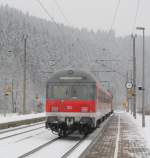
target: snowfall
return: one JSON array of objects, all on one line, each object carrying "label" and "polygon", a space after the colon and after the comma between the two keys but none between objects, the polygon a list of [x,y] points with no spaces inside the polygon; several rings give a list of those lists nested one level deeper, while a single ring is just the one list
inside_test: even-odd
[{"label": "snowfall", "polygon": [[[13,128],[14,130],[15,128],[18,130],[16,130],[9,132],[5,132],[11,129],[12,129],[12,128],[9,129],[0,130],[0,158],[15,158],[20,156],[30,151],[39,146],[48,142],[53,139],[57,138],[57,135],[52,134],[49,130],[45,129],[44,124],[45,123],[41,124],[37,124],[34,126],[27,127],[27,128],[17,129],[19,127],[17,127]],[[62,157],[63,154],[70,149],[78,142],[80,138],[72,139],[71,137],[68,139],[64,139],[54,142],[52,146],[51,144],[47,146],[30,156],[28,157],[37,158],[41,158],[41,155],[45,158],[53,157],[58,158]],[[150,116],[145,116],[146,122],[146,127],[142,129],[141,123],[142,125],[142,118],[140,114],[137,114],[137,118],[135,120],[132,115],[128,113],[127,115],[129,116],[132,121],[131,122],[135,124],[137,127],[138,131],[141,135],[145,141],[148,147],[150,148],[150,133],[149,135],[150,127]],[[12,114],[6,115],[6,118],[2,115],[0,115],[0,123],[9,122],[26,119],[35,118],[43,116],[45,116],[45,113],[39,113],[41,114],[20,115]],[[92,140],[92,135],[90,139],[90,137],[87,139],[75,150],[73,152],[69,157],[70,158],[76,158],[80,156],[82,152],[86,149],[91,142]],[[2,138],[6,137],[11,135],[15,135],[17,136],[11,137],[7,138],[9,139],[4,139]],[[17,135],[15,134],[23,132],[25,133],[21,134]],[[23,125],[24,128],[27,125]],[[26,132],[26,131],[30,131],[31,132]],[[37,128],[37,130],[33,129]]]}]

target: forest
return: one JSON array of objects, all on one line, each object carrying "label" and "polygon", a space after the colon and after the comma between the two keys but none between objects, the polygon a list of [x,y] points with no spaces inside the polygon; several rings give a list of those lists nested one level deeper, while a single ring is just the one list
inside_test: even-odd
[{"label": "forest", "polygon": [[[44,101],[46,81],[54,72],[60,69],[69,69],[73,68],[78,69],[84,69],[91,72],[103,83],[105,88],[109,89],[113,92],[114,98],[114,106],[120,106],[126,98],[126,91],[125,84],[127,80],[127,72],[128,74],[128,80],[132,81],[132,40],[130,34],[123,37],[119,37],[115,35],[115,30],[107,31],[99,29],[96,33],[92,30],[74,28],[35,17],[32,16],[28,13],[24,14],[20,11],[6,6],[1,6],[0,9],[0,113],[15,112],[22,113],[23,87],[24,52],[24,37],[27,37],[26,57],[27,67],[27,74],[26,81],[27,85],[26,92],[26,103],[27,113],[34,112],[38,112],[37,106],[39,103],[39,99],[42,104],[42,110],[44,110]],[[149,78],[150,74],[149,69],[150,65],[149,61],[150,57],[149,50],[150,52],[150,37],[146,36],[146,57],[145,61],[146,69],[146,98],[147,112],[150,105],[150,83]],[[142,37],[140,33],[136,39],[137,75],[137,87],[141,85],[142,79]],[[140,111],[141,101],[141,92],[137,92],[138,100],[138,108]],[[9,95],[4,94],[5,89],[10,87],[11,91]]]}]

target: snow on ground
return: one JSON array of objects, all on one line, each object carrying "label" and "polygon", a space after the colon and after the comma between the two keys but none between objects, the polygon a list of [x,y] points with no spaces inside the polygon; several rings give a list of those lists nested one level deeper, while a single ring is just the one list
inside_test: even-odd
[{"label": "snow on ground", "polygon": [[[4,133],[0,134],[0,139],[4,137],[7,137],[11,135],[14,135],[24,132],[24,133],[35,129],[39,129],[39,130],[45,127],[44,122],[43,124],[39,124],[38,126],[38,124],[34,126],[30,126],[30,127],[25,126],[26,128],[19,129],[12,131],[11,131]],[[12,129],[14,129],[13,127]],[[1,129],[0,131],[1,133]],[[5,132],[5,131],[4,130],[4,132]],[[30,131],[30,133],[31,133],[31,132]]]},{"label": "snow on ground", "polygon": [[142,115],[141,114],[137,114],[137,118],[136,119],[132,118],[134,117],[130,115],[132,114],[128,114],[129,116],[136,125],[139,131],[139,132],[144,139],[147,144],[147,146],[150,150],[150,115],[145,115],[145,128],[142,128]]},{"label": "snow on ground", "polygon": [[88,139],[84,140],[84,142],[82,144],[81,143],[79,147],[74,150],[71,154],[70,156],[69,154],[69,158],[78,158],[91,143],[92,141],[92,139],[90,140],[91,139]]},{"label": "snow on ground", "polygon": [[12,137],[0,141],[0,149],[3,149],[1,150],[0,151],[0,157],[3,158],[16,158],[21,155],[32,150],[37,147],[57,137],[57,136],[52,134],[47,130],[43,128],[36,131],[33,131],[29,133],[24,133],[24,134]]},{"label": "snow on ground", "polygon": [[[0,151],[0,157],[9,157],[15,158],[20,155],[44,143],[57,137],[57,136],[54,135],[49,131],[43,128],[36,131],[34,131],[13,137],[10,138],[5,140],[1,140],[0,144],[0,148],[4,149]],[[52,144],[44,148],[38,152],[32,155],[31,157],[39,157],[44,154],[48,157],[61,157],[62,154],[71,148],[75,143],[76,145],[77,140],[62,140],[55,142],[52,146]],[[129,117],[131,121],[131,123],[135,124],[137,128],[137,132],[139,132],[144,139],[147,144],[147,148],[148,146],[150,149],[150,133],[149,135],[150,127],[150,116],[146,116],[146,127],[142,129],[142,116],[139,114],[137,114],[137,119],[134,119],[132,115],[128,113],[126,113]],[[45,116],[45,113],[42,113],[38,114],[18,115],[7,115],[6,117],[0,116],[0,123],[8,122],[18,120],[28,119],[33,118]],[[91,143],[92,139],[88,138],[68,157],[73,158],[77,158],[84,151],[87,146]],[[120,111],[116,111],[116,113],[124,113],[126,112]],[[25,131],[25,128],[20,130]],[[36,126],[40,126],[42,125],[38,125]],[[92,133],[95,134],[95,132]],[[32,128],[34,127],[29,127]]]},{"label": "snow on ground", "polygon": [[62,156],[63,155],[76,144],[79,140],[70,139],[70,140],[65,139],[61,139],[61,140],[55,142],[50,145],[48,145],[48,146],[33,154],[34,155],[29,156],[29,158],[42,158],[40,157],[47,158],[61,158]]},{"label": "snow on ground", "polygon": [[0,115],[0,123],[4,123],[16,121],[25,120],[29,119],[34,118],[44,117],[45,115],[45,113],[37,113],[35,114],[28,114],[24,115],[14,114],[7,114],[4,118],[4,115]]}]

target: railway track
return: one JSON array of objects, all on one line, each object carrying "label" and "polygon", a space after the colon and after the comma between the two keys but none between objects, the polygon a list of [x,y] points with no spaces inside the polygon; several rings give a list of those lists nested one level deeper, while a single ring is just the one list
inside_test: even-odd
[{"label": "railway track", "polygon": [[[62,140],[61,137],[56,137],[58,138],[55,138],[37,147],[32,150],[29,151],[17,157],[20,158],[24,158],[29,156],[33,156],[31,155],[33,154],[50,145],[51,144],[52,144],[57,141],[60,140]],[[84,141],[86,137],[81,138],[71,149],[70,149],[66,152],[64,152],[66,153],[62,155],[61,158],[67,158],[80,144]],[[64,137],[63,139],[65,139]]]},{"label": "railway track", "polygon": [[85,140],[86,136],[84,136],[81,140],[77,141],[79,142],[77,143],[69,150],[60,158],[67,158],[79,145]]},{"label": "railway track", "polygon": [[30,127],[36,126],[42,124],[46,122],[44,121],[42,121],[42,122],[29,125],[21,127],[17,127],[15,128],[2,131],[0,131],[0,134],[2,134],[14,131],[27,128]]},{"label": "railway track", "polygon": [[24,154],[19,156],[18,158],[24,158],[30,155],[31,155],[36,152],[51,144],[54,142],[55,142],[61,138],[59,137],[56,138],[45,143],[39,146],[28,152]]},{"label": "railway track", "polygon": [[[67,138],[68,137],[64,138],[58,137],[57,138],[53,138],[53,139],[47,142],[48,141],[43,142],[42,145],[40,145],[38,144],[37,146],[33,147],[35,149],[29,148],[27,150],[16,155],[16,157],[21,158],[33,156],[33,157],[40,151],[41,153],[41,149],[46,149],[48,147],[49,149],[49,145],[52,145],[53,147],[53,142],[54,144],[54,146],[60,141],[56,142],[58,139],[59,140],[63,141],[63,144],[65,145]],[[79,138],[75,137],[77,140],[78,138],[77,143],[76,141],[74,145],[73,143],[71,148],[71,146],[63,151],[59,156],[61,158],[66,158],[70,156],[72,156],[72,154],[82,143],[87,137],[83,137]],[[12,134],[12,135],[5,136],[0,138],[0,140],[6,139],[11,137],[19,135],[30,132],[43,128],[44,126],[41,125],[41,127],[36,128],[29,130],[21,132]],[[24,127],[19,128],[16,129],[16,128],[8,131],[0,132],[3,134],[13,131],[17,131],[18,132],[17,130],[18,129],[18,130],[20,129],[24,129],[28,127],[32,127],[31,128],[37,125],[37,126],[43,123],[38,123],[36,124]],[[23,140],[29,139],[35,135],[32,136],[30,135],[24,138],[18,139],[20,140],[15,141],[15,143],[21,142]],[[74,136],[74,135],[70,137],[68,139],[70,140],[71,137],[71,140]],[[57,143],[55,145],[54,141],[55,142]],[[39,134],[38,132],[37,134]],[[66,140],[64,141],[62,140]]]},{"label": "railway track", "polygon": [[[25,154],[20,155],[18,158],[24,158],[30,156],[35,153],[46,147],[51,144],[61,139],[61,137],[58,137],[45,143],[37,147],[30,151],[25,153]],[[62,154],[61,158],[67,158],[80,144],[84,141],[86,137],[84,137],[80,140],[70,149],[63,155]]]},{"label": "railway track", "polygon": [[[45,152],[46,150],[47,154],[45,155],[49,155],[49,151],[52,151],[53,155],[60,158],[66,158],[71,156],[72,157],[77,152],[80,145],[81,145],[82,147],[85,142],[84,140],[88,137],[81,137],[75,134],[74,136],[74,134],[69,137],[69,136],[65,138],[59,137],[55,138],[57,137],[50,138],[49,135],[48,136],[49,138],[47,138],[47,134],[46,132],[46,137],[42,137],[46,140],[45,141],[39,144],[34,143],[35,141],[34,139],[32,140],[34,145],[30,147],[30,144],[29,147],[25,149],[27,150],[23,150],[16,153],[17,152],[13,152],[15,158],[16,157],[20,158],[29,157],[35,157],[39,155],[44,151]],[[31,130],[23,131],[24,132],[16,131],[20,133],[14,133],[13,131],[14,134],[0,138],[0,140],[6,139],[7,142],[7,138],[8,138],[22,134],[37,130],[44,127],[44,126],[41,127],[36,124],[38,127],[39,128],[34,128],[35,125],[31,125],[33,126]],[[39,133],[37,133],[38,131],[37,132],[32,132],[35,134],[31,135],[30,132],[26,137],[20,138],[18,139],[20,140],[15,140],[16,150],[17,148],[17,143],[21,143],[20,142],[33,137],[36,135],[35,133],[38,135],[43,133],[43,131]],[[61,150],[58,154],[55,155],[55,152],[53,152],[56,146],[57,146],[62,149]],[[82,152],[88,147],[83,148],[83,151],[80,152]],[[70,140],[72,140],[72,142],[70,145]],[[23,146],[24,143],[20,144]],[[7,152],[6,150],[6,154],[7,156]],[[84,145],[86,146],[88,144]],[[88,136],[89,137],[91,134]],[[29,125],[28,127],[30,127]],[[9,132],[8,134],[10,134]],[[49,139],[49,141],[47,140]],[[93,140],[93,137],[92,138]],[[5,140],[4,141],[5,143]],[[13,142],[14,144],[14,141]],[[77,154],[78,156],[78,153]]]},{"label": "railway track", "polygon": [[[76,133],[72,135],[65,138],[59,137],[53,137],[53,134],[51,138],[49,136],[47,132],[44,138],[43,136],[44,139],[41,140],[45,141],[40,143],[40,144],[35,143],[35,139],[29,141],[32,142],[33,140],[33,146],[31,145],[30,147],[30,145],[24,150],[17,151],[17,154],[14,150],[14,152],[12,152],[12,156],[14,153],[14,157],[23,158],[30,156],[28,157],[35,157],[35,158],[42,154],[43,151],[48,157],[49,153],[52,153],[52,155],[60,158],[66,158],[71,156],[72,157],[78,150],[79,146],[83,146],[83,151],[80,152],[82,152],[87,148],[87,146],[86,148],[87,142],[84,148],[84,145],[85,141],[83,141],[89,137],[90,136],[86,137],[81,137],[77,135],[76,134]],[[19,144],[22,140],[31,139],[29,138],[34,137],[35,134],[34,133],[31,137],[30,133],[24,138],[20,138],[20,139],[15,141],[16,150],[18,148],[17,145],[18,142]],[[59,153],[55,153],[54,150],[57,146],[61,149]],[[12,136],[9,136],[1,139],[5,139]],[[22,147],[24,147],[23,144],[25,143],[21,143]],[[28,131],[23,131],[25,132],[21,132],[21,133],[25,133]],[[41,132],[36,134],[39,134],[44,133],[40,131]],[[36,130],[37,129],[33,129],[29,131]],[[14,135],[16,135],[20,134],[18,133]],[[6,154],[7,156],[7,152],[6,150]],[[40,128],[39,126],[38,130]],[[27,142],[26,142],[27,144],[29,143]],[[8,154],[9,156],[11,155],[9,154]]]},{"label": "railway track", "polygon": [[42,128],[46,126],[42,126],[40,127],[29,130],[21,132],[14,134],[6,136],[0,138],[0,140],[6,139],[12,137],[26,133],[28,133]]}]

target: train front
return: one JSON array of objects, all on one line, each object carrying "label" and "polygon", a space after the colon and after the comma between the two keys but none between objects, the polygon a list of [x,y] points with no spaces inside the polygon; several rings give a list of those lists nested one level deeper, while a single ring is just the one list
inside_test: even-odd
[{"label": "train front", "polygon": [[65,136],[71,133],[76,130],[77,130],[81,133],[86,134],[95,126],[94,123],[95,122],[94,117],[96,109],[96,82],[92,75],[85,72],[86,71],[68,70],[64,70],[56,73],[51,77],[47,83],[46,92],[47,99],[46,100],[46,116],[47,114],[46,128],[50,128],[52,131],[60,136]]}]

